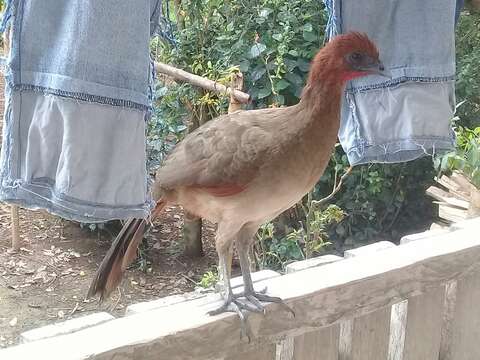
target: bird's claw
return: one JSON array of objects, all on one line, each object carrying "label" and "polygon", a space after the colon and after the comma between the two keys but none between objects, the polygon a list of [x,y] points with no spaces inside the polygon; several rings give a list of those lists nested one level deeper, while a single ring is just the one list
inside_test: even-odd
[{"label": "bird's claw", "polygon": [[[251,342],[252,335],[250,327],[247,320],[248,315],[248,311],[254,312],[261,312],[258,308],[246,302],[239,301],[237,297],[231,296],[226,299],[222,305],[218,308],[208,312],[208,314],[212,316],[220,314],[226,312],[232,312],[236,313],[239,317],[241,324],[241,338],[246,337],[249,343]],[[243,310],[247,311],[245,314]]]},{"label": "bird's claw", "polygon": [[265,294],[267,290],[267,286],[258,291],[247,291],[234,295],[235,298],[239,298],[244,297],[259,310],[258,312],[266,313],[265,307],[261,302],[267,302],[279,304],[281,306],[287,311],[291,313],[293,317],[295,317],[295,313],[292,308],[285,303],[281,298],[277,297],[273,297]]},{"label": "bird's claw", "polygon": [[247,299],[258,307],[258,308],[263,310],[263,313],[265,313],[265,309],[263,304],[260,302],[267,302],[279,304],[281,306],[287,311],[291,313],[293,317],[295,317],[295,313],[292,308],[285,303],[280,297],[275,297],[267,295],[266,295],[263,290],[262,292],[255,292],[245,293],[244,295]]},{"label": "bird's claw", "polygon": [[241,324],[241,338],[247,337],[249,344],[251,340],[251,330],[247,321],[248,313],[251,312],[266,314],[265,305],[261,302],[267,302],[276,303],[280,305],[295,317],[295,313],[292,308],[285,304],[281,298],[267,295],[265,293],[267,289],[265,288],[258,292],[254,291],[248,291],[237,294],[232,294],[227,297],[222,305],[216,309],[208,312],[208,314],[212,316],[227,312],[234,312],[239,316]]}]

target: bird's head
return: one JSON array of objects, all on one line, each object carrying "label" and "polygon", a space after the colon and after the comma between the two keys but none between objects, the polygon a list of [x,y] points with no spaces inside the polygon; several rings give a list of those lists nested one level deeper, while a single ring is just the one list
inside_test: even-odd
[{"label": "bird's head", "polygon": [[356,32],[350,32],[335,37],[318,52],[313,61],[310,73],[310,84],[314,85],[315,81],[331,82],[342,84],[349,80],[373,74],[375,74],[389,77],[384,66],[380,60],[378,50],[374,43],[364,34]]}]

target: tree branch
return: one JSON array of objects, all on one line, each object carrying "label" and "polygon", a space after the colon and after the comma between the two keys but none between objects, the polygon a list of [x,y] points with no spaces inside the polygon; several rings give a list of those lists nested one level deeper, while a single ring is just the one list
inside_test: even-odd
[{"label": "tree branch", "polygon": [[343,174],[338,183],[334,188],[330,194],[326,197],[320,200],[316,201],[312,201],[311,205],[318,208],[319,207],[327,202],[332,199],[335,195],[341,188],[345,179],[346,179],[351,172],[353,168],[351,165],[344,174]]},{"label": "tree branch", "polygon": [[241,91],[237,90],[231,88],[206,78],[199,76],[160,62],[155,62],[155,69],[157,72],[165,74],[179,81],[188,83],[201,88],[219,93],[224,93],[233,96],[238,102],[243,103],[248,103],[250,100],[250,95]]}]

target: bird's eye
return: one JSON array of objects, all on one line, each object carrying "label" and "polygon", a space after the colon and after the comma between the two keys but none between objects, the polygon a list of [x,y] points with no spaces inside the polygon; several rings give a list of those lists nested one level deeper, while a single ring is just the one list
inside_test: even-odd
[{"label": "bird's eye", "polygon": [[351,60],[355,61],[353,62],[358,62],[363,58],[362,54],[358,52],[353,52],[355,53],[352,53],[350,57],[351,57]]}]

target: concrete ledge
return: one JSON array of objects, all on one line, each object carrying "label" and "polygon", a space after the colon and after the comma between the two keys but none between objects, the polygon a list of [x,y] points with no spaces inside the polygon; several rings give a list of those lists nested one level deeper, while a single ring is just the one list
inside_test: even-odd
[{"label": "concrete ledge", "polygon": [[453,230],[472,229],[478,229],[480,233],[480,217],[476,217],[476,218],[466,220],[456,223],[452,224],[450,228]]},{"label": "concrete ledge", "polygon": [[104,323],[111,320],[116,319],[111,315],[104,312],[99,312],[69,320],[49,325],[24,332],[20,336],[20,342],[25,343],[71,333]]},{"label": "concrete ledge", "polygon": [[[273,357],[255,357],[257,347],[266,347],[270,350],[279,340],[300,335],[347,321],[360,321],[375,328],[377,319],[369,315],[378,311],[385,313],[385,308],[405,299],[416,298],[419,294],[428,293],[431,289],[444,286],[447,281],[460,281],[464,283],[457,292],[457,301],[461,295],[466,299],[477,299],[479,292],[478,280],[479,276],[480,239],[476,228],[469,228],[398,246],[389,245],[385,250],[385,243],[380,250],[368,245],[371,253],[344,260],[267,280],[256,286],[268,285],[268,293],[282,298],[296,313],[295,319],[278,304],[266,304],[266,314],[249,313],[248,320],[252,334],[250,344],[240,337],[239,320],[236,314],[226,313],[211,317],[206,312],[221,305],[220,295],[213,293],[208,294],[203,298],[124,317],[78,331],[0,350],[0,359],[5,360],[33,359],[70,360],[140,359],[144,360],[165,359],[174,360],[193,359],[200,360],[242,357],[256,359]],[[471,315],[475,307],[463,306],[460,319],[456,310],[452,329],[458,329],[451,349],[467,350],[466,354],[477,354],[480,343],[475,335],[478,316]],[[367,346],[366,352],[357,353],[370,360],[372,347]],[[370,333],[365,344],[378,343]],[[366,318],[373,319],[371,323],[365,323]],[[327,344],[337,346],[330,339]],[[318,356],[321,352],[308,352]],[[364,341],[364,336],[355,341]],[[462,299],[462,304],[470,304]]]},{"label": "concrete ledge", "polygon": [[[251,274],[252,278],[252,280],[254,283],[265,280],[281,276],[281,274],[275,271],[271,270],[260,270],[262,271],[258,271]],[[243,288],[243,278],[240,276],[231,279],[231,286],[234,291],[239,288]]]},{"label": "concrete ledge", "polygon": [[287,274],[292,273],[303,270],[320,266],[341,260],[344,258],[339,256],[333,255],[325,255],[300,261],[297,261],[287,265],[285,270]]},{"label": "concrete ledge", "polygon": [[424,232],[413,234],[408,235],[401,238],[400,243],[401,244],[406,244],[410,242],[425,239],[429,237],[441,235],[449,232],[452,230],[449,228],[445,228],[443,229],[439,229],[429,230]]},{"label": "concrete ledge", "polygon": [[375,243],[354,249],[348,250],[344,252],[344,257],[346,258],[350,258],[365,255],[369,255],[376,252],[385,250],[397,246],[393,243],[388,241],[381,241],[376,243]]},{"label": "concrete ledge", "polygon": [[[169,296],[156,300],[133,304],[127,307],[126,315],[136,314],[177,304],[207,297],[213,291],[205,292],[200,292],[196,291],[178,295]],[[280,274],[271,270],[263,270],[253,273],[252,274],[252,279],[254,283],[280,276]],[[240,277],[231,278],[231,285],[234,292],[240,292],[243,288],[243,280],[241,276]]]}]

